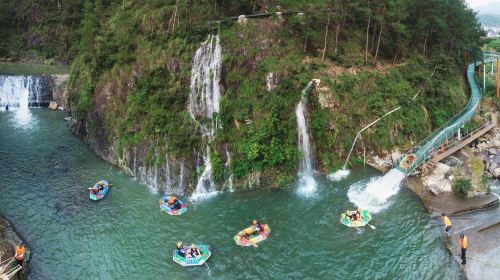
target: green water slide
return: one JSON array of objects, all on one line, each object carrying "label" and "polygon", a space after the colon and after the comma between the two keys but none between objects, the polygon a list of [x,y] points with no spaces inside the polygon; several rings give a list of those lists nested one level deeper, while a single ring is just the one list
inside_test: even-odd
[{"label": "green water slide", "polygon": [[[476,62],[469,64],[467,68],[467,77],[471,92],[471,96],[465,108],[463,109],[451,119],[409,151],[402,156],[400,160],[396,163],[395,168],[409,176],[418,166],[431,158],[433,153],[439,150],[440,145],[449,139],[451,139],[459,132],[460,128],[474,116],[479,110],[479,105],[481,97],[481,92],[478,81],[475,74],[476,67],[481,66],[483,62],[477,60]],[[483,52],[486,61],[500,54],[491,52]]]}]

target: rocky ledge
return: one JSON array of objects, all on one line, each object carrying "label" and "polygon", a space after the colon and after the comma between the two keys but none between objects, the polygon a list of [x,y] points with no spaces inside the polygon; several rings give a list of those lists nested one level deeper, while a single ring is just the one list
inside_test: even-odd
[{"label": "rocky ledge", "polygon": [[[10,222],[4,217],[0,214],[0,263],[11,258],[15,255],[15,248],[21,239],[18,235]],[[28,271],[27,265],[26,264],[22,271],[17,273],[18,278],[13,279],[27,279]],[[27,250],[26,258],[26,262],[29,262],[29,250]],[[15,266],[12,264],[8,267],[12,268]],[[9,271],[9,269],[6,270]]]}]

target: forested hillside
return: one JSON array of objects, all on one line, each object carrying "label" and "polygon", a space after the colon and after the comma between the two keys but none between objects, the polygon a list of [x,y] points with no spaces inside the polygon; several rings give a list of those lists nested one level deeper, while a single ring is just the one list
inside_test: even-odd
[{"label": "forested hillside", "polygon": [[[308,107],[309,130],[314,144],[316,169],[326,171],[338,168],[343,161],[358,130],[386,112],[400,105],[402,109],[367,132],[363,138],[363,146],[376,153],[384,153],[395,147],[406,148],[423,138],[462,108],[467,98],[461,69],[455,62],[458,46],[476,48],[482,45],[483,32],[472,11],[460,0],[400,0],[280,1],[264,0],[252,1],[234,0],[196,1],[190,0],[152,1],[81,1],[67,0],[47,1],[8,0],[0,2],[0,57],[5,60],[32,58],[46,61],[72,63],[72,70],[69,82],[71,110],[76,122],[74,126],[101,156],[133,173],[137,160],[145,170],[168,163],[173,172],[189,172],[185,189],[192,190],[204,168],[198,153],[207,142],[201,136],[200,126],[190,118],[187,108],[193,59],[196,51],[209,34],[219,34],[222,53],[220,111],[215,115],[219,124],[214,141],[209,143],[212,174],[220,189],[232,173],[237,188],[257,186],[284,186],[295,178],[298,157],[296,124],[294,109],[306,84],[313,78],[321,79],[320,88],[310,93]],[[240,20],[225,20],[230,16],[271,12],[271,17]],[[154,179],[160,188],[170,187],[164,180]],[[360,162],[355,155],[352,164]],[[420,90],[418,98],[411,99]],[[354,155],[362,151],[359,146]]]}]

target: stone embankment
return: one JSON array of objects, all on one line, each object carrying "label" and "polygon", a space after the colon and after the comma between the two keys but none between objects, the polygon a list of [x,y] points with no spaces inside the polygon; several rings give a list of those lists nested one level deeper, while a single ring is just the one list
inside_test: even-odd
[{"label": "stone embankment", "polygon": [[[468,279],[494,279],[500,274],[500,213],[498,193],[498,187],[500,176],[500,129],[495,128],[477,140],[477,143],[456,152],[441,162],[436,163],[433,169],[422,172],[419,176],[413,176],[407,179],[407,186],[420,197],[424,205],[431,215],[437,218],[440,213],[446,213],[452,221],[453,225],[450,238],[444,242],[457,262],[461,262],[460,255],[459,236],[463,233],[468,236],[469,244],[467,251],[467,265],[461,266]],[[463,196],[458,195],[453,192],[453,185],[459,178],[464,178],[471,181],[471,189]]]}]

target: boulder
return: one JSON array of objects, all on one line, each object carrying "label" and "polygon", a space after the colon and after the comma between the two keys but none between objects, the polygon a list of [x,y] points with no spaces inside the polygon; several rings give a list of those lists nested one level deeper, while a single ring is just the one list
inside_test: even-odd
[{"label": "boulder", "polygon": [[277,87],[279,81],[278,77],[275,73],[271,72],[266,74],[266,85],[267,91],[274,91]]},{"label": "boulder", "polygon": [[[461,160],[454,156],[449,156],[449,157],[443,160],[443,163],[451,167],[460,166],[464,163]],[[484,152],[485,156],[485,160],[487,160],[487,154],[488,153]]]},{"label": "boulder", "polygon": [[496,168],[495,170],[494,168],[493,174],[492,172],[493,177],[498,178],[500,178],[500,168]]},{"label": "boulder", "polygon": [[437,195],[443,193],[447,192],[451,192],[452,190],[451,182],[450,181],[446,179],[442,179],[430,176],[427,180],[424,181],[424,185],[433,193]]},{"label": "boulder", "polygon": [[393,162],[396,162],[401,156],[401,152],[400,154],[399,148],[398,150],[397,148],[393,150],[391,154],[391,158]]},{"label": "boulder", "polygon": [[496,163],[498,166],[500,163],[500,156],[495,156],[491,161],[491,163]]},{"label": "boulder", "polygon": [[57,110],[58,106],[58,104],[54,101],[50,101],[49,105],[49,109],[56,110]]},{"label": "boulder", "polygon": [[496,139],[493,139],[492,141],[492,145],[495,147],[500,147],[500,140]]},{"label": "boulder", "polygon": [[238,18],[237,23],[239,24],[243,24],[247,23],[247,19],[245,15],[242,15],[238,16]]},{"label": "boulder", "polygon": [[493,148],[489,148],[488,151],[491,155],[497,155],[497,149]]},{"label": "boulder", "polygon": [[480,142],[477,146],[478,150],[481,152],[489,148],[487,144],[483,142],[481,144]]},{"label": "boulder", "polygon": [[452,188],[451,187],[451,181],[447,179],[448,177],[454,180],[454,176],[447,176],[448,171],[449,173],[450,168],[448,165],[438,162],[435,168],[430,175],[424,177],[423,181],[425,186],[433,193],[437,195],[446,192],[451,192]]},{"label": "boulder", "polygon": [[450,166],[447,165],[439,162],[435,164],[437,165],[436,166],[434,170],[431,175],[432,176],[434,176],[438,178],[444,178],[448,177],[446,175],[450,169]]},{"label": "boulder", "polygon": [[488,172],[489,172],[494,175],[495,169],[497,169],[498,165],[497,163],[493,162],[492,162],[488,168]]}]

